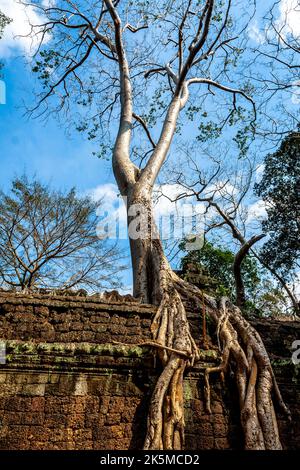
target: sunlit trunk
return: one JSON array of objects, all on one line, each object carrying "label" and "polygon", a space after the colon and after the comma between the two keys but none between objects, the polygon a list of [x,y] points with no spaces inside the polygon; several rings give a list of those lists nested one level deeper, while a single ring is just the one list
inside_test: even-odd
[{"label": "sunlit trunk", "polygon": [[141,196],[138,182],[128,194],[127,199],[128,204],[127,206],[128,228],[132,265],[133,277],[133,293],[135,297],[140,298],[142,302],[159,305],[161,298],[161,292],[160,273],[162,259],[166,262],[153,214],[151,193]]}]

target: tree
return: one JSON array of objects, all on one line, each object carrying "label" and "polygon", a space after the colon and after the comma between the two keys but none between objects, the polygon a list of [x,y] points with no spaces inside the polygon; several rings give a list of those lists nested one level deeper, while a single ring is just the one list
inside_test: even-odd
[{"label": "tree", "polygon": [[74,288],[101,289],[120,286],[119,273],[123,266],[119,264],[120,254],[117,249],[106,240],[99,239],[96,233],[97,221],[96,211],[102,203],[96,203],[87,197],[79,199],[74,189],[64,194],[53,190],[34,179],[30,181],[24,176],[13,180],[9,193],[0,192],[0,278],[2,286],[19,289],[34,290],[39,288],[58,289],[66,290]]},{"label": "tree", "polygon": [[[221,297],[225,295],[233,301],[236,299],[236,288],[233,269],[235,254],[229,249],[215,245],[206,240],[201,250],[194,250],[187,253],[181,260],[181,265],[182,275],[188,280],[192,281],[190,272],[198,267],[199,283],[207,283],[208,289],[208,293]],[[255,259],[248,255],[244,260],[242,267],[242,274],[245,286],[249,299],[253,300],[253,295],[257,290],[258,285],[260,281],[257,263]],[[184,250],[184,243],[182,247]]]},{"label": "tree", "polygon": [[[300,311],[300,305],[296,295],[288,284],[288,280],[271,264],[265,256],[259,254],[253,245],[266,236],[261,233],[261,221],[257,220],[249,222],[248,217],[252,218],[250,207],[256,204],[262,204],[260,200],[253,204],[251,196],[255,183],[255,158],[251,155],[241,162],[240,157],[235,161],[231,158],[234,169],[228,168],[214,155],[221,153],[221,149],[216,148],[212,157],[211,150],[205,152],[205,170],[197,150],[193,152],[189,149],[185,149],[184,162],[176,162],[176,166],[167,168],[169,182],[176,185],[178,194],[171,198],[160,189],[160,197],[165,197],[174,202],[191,199],[205,206],[201,222],[206,238],[213,233],[216,240],[216,232],[220,232],[223,245],[225,240],[230,247],[238,242],[238,247],[233,265],[236,287],[236,304],[241,307],[245,306],[245,292],[241,267],[244,259],[248,252],[256,258],[264,269],[268,271],[276,283],[280,285],[282,289],[290,302],[294,314],[299,315]],[[208,163],[211,159],[213,167]],[[250,231],[251,235],[246,235]]]},{"label": "tree", "polygon": [[[156,348],[164,368],[152,394],[144,449],[181,449],[184,441],[183,377],[186,369],[199,357],[198,348],[190,333],[184,302],[189,297],[198,308],[202,303],[202,291],[179,278],[172,270],[163,250],[154,222],[152,208],[152,194],[154,185],[170,150],[171,144],[182,121],[187,104],[198,100],[202,107],[205,97],[212,99],[219,113],[219,118],[225,125],[228,114],[237,113],[237,101],[247,107],[248,132],[254,128],[255,108],[252,100],[232,70],[232,78],[228,80],[230,66],[234,67],[233,61],[228,62],[229,56],[238,58],[241,49],[232,43],[246,27],[242,20],[249,11],[249,5],[239,4],[238,20],[234,18],[231,2],[210,1],[140,2],[103,0],[67,1],[57,1],[50,9],[39,4],[37,8],[43,11],[47,21],[31,28],[42,40],[50,30],[54,41],[43,44],[34,69],[42,79],[44,87],[35,111],[47,113],[52,109],[61,110],[73,103],[87,105],[92,112],[92,129],[88,130],[90,136],[103,137],[102,128],[113,141],[112,160],[114,174],[122,196],[127,198],[128,220],[133,270],[134,295],[144,302],[151,302],[159,307],[151,326],[153,337],[152,347]],[[281,448],[271,392],[274,391],[279,402],[284,407],[265,348],[259,336],[226,297],[222,298],[220,304],[210,296],[204,295],[207,310],[218,329],[224,359],[217,370],[226,370],[230,361],[234,365],[241,408],[241,418],[247,448],[266,449]],[[133,144],[139,142],[139,130],[145,133],[146,143],[133,152]],[[216,369],[206,369],[206,392],[209,405],[209,374]],[[112,134],[114,119],[119,118],[118,132]],[[151,126],[156,125],[157,140],[151,136]],[[81,130],[88,129],[88,120],[84,118]],[[139,168],[133,161],[135,154],[139,154]],[[223,99],[223,107],[217,107],[221,95]],[[231,86],[236,79],[237,87]]]},{"label": "tree", "polygon": [[277,269],[283,273],[283,277],[287,277],[289,272],[296,268],[299,268],[300,242],[300,133],[292,133],[283,140],[279,148],[276,152],[266,155],[264,170],[261,180],[255,187],[256,194],[263,199],[266,205],[267,215],[267,220],[263,222],[263,229],[271,235],[262,248],[261,256],[275,269]]},{"label": "tree", "polygon": [[275,0],[271,2],[264,2],[265,11],[261,19],[260,15],[264,10],[257,16],[249,27],[251,43],[251,52],[245,64],[251,78],[252,84],[259,88],[262,99],[260,104],[263,117],[260,128],[260,133],[264,135],[264,138],[272,141],[275,147],[282,138],[290,133],[300,121],[299,107],[300,87],[300,43],[299,28],[300,16],[298,0]]},{"label": "tree", "polygon": [[[235,254],[229,249],[206,241],[201,249],[189,251],[181,260],[180,270],[176,272],[185,280],[194,284],[203,290],[208,294],[220,298],[225,295],[237,303],[237,286],[233,268],[239,251]],[[245,256],[240,270],[245,298],[242,307],[243,314],[247,316],[256,316],[263,317],[282,316],[283,312],[288,309],[287,306],[286,297],[281,290],[276,287],[266,268],[260,268],[256,257],[252,253]],[[181,250],[185,251],[185,242],[180,244]],[[242,249],[246,245],[240,245]]]}]

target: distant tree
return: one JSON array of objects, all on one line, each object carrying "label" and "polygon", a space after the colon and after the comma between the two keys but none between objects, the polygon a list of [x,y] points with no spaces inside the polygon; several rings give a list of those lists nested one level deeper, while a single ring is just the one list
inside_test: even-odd
[{"label": "distant tree", "polygon": [[265,166],[261,181],[255,185],[255,193],[266,202],[267,219],[263,224],[264,231],[269,233],[270,237],[263,246],[261,254],[267,263],[274,268],[280,270],[286,278],[291,271],[299,267],[300,243],[300,133],[292,133],[283,140],[278,150],[271,154],[267,155],[265,162]]},{"label": "distant tree", "polygon": [[[229,249],[206,241],[201,250],[196,250],[188,252],[181,260],[181,268],[178,274],[185,280],[195,285],[210,295],[220,299],[224,295],[228,297],[233,301],[237,301],[238,291],[234,267],[240,250],[236,254]],[[246,316],[271,317],[279,316],[289,311],[289,307],[286,296],[275,284],[267,268],[259,267],[259,262],[255,257],[253,253],[244,255],[240,270],[243,286],[245,299],[242,308],[243,312]],[[181,242],[180,248],[184,251],[185,242]]]},{"label": "distant tree", "polygon": [[[182,258],[181,264],[182,274],[186,280],[197,284],[219,297],[223,295],[228,296],[232,300],[236,300],[236,287],[233,267],[235,259],[235,254],[230,250],[224,247],[216,246],[207,240],[202,249],[191,251]],[[254,257],[249,255],[244,258],[241,268],[241,271],[247,296],[251,300],[253,300],[260,281],[259,271],[257,262]],[[184,248],[184,243],[181,247]]]},{"label": "distant tree", "polygon": [[262,317],[284,317],[289,310],[287,303],[287,299],[285,295],[284,296],[284,291],[273,285],[269,280],[265,279],[262,287],[260,290],[260,294],[257,298],[254,306],[254,310],[256,315]]},{"label": "distant tree", "polygon": [[121,256],[117,249],[107,240],[99,239],[96,233],[97,219],[96,211],[101,203],[92,201],[89,197],[80,198],[76,195],[75,188],[65,193],[52,190],[47,186],[34,179],[29,181],[26,176],[12,180],[11,190],[7,193],[0,191],[0,282],[3,287],[11,287],[19,289],[56,288],[65,290],[74,288],[101,289],[120,286],[119,273],[124,267],[120,263]]}]

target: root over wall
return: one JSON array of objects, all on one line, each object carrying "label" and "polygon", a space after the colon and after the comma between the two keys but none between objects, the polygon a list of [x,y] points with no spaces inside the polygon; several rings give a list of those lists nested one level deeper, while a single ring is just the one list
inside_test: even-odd
[{"label": "root over wall", "polygon": [[[0,297],[0,340],[6,344],[6,362],[0,365],[0,449],[137,449],[142,448],[146,430],[146,423],[150,397],[159,371],[150,348],[141,344],[150,340],[150,323],[156,309],[149,305],[141,305],[128,299],[104,300],[97,297],[67,297],[40,295],[30,296],[1,292]],[[200,350],[201,358],[199,366],[187,371],[184,384],[186,433],[185,449],[234,449],[243,447],[243,435],[239,422],[239,412],[235,384],[229,375],[223,383],[218,374],[212,376],[211,414],[207,413],[203,394],[204,386],[203,365],[212,366],[219,364],[218,352],[214,349]],[[282,443],[285,448],[300,448],[300,401],[298,367],[293,365],[291,360],[293,340],[300,339],[300,322],[287,322],[271,320],[257,320],[253,322],[265,342],[284,399],[292,412],[292,423],[287,422],[286,417],[279,415],[279,424]],[[193,336],[199,341],[202,334],[202,324],[198,312],[190,312],[188,316]]]}]

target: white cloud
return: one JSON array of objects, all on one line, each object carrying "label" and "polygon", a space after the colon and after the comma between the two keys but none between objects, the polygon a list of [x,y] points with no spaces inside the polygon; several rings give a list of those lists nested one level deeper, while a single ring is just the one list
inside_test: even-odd
[{"label": "white cloud", "polygon": [[265,201],[261,200],[259,200],[254,203],[248,207],[248,212],[247,223],[249,223],[253,221],[262,220],[267,218],[266,205]]},{"label": "white cloud", "polygon": [[287,36],[285,35],[292,34],[296,38],[300,38],[300,4],[299,0],[281,0],[279,4],[279,17],[276,23],[282,35]]},{"label": "white cloud", "polygon": [[205,211],[205,204],[196,201],[195,197],[182,197],[180,200],[180,196],[191,193],[180,185],[176,184],[165,184],[155,186],[154,199],[154,213],[156,222],[159,227],[162,239],[182,239],[192,234],[196,234],[201,235],[203,231],[204,221],[203,215]]},{"label": "white cloud", "polygon": [[[102,201],[97,214],[99,216],[99,220],[104,217],[105,218],[104,227],[107,223],[109,226],[109,231],[111,234],[112,238],[119,238],[123,239],[127,237],[127,214],[125,205],[116,184],[111,183],[107,183],[87,191],[86,194],[96,201]],[[100,222],[99,228],[99,234],[102,226]]]},{"label": "white cloud", "polygon": [[[201,234],[205,225],[216,215],[216,211],[212,208],[205,214],[206,203],[196,202],[194,198],[183,198],[173,203],[176,198],[186,192],[182,186],[175,184],[165,184],[163,185],[156,185],[154,193],[154,213],[156,222],[159,227],[161,236],[163,240],[175,238],[182,239],[186,236],[192,233],[196,233]],[[109,230],[112,238],[127,239],[127,214],[125,205],[116,184],[108,183],[96,187],[86,192],[96,201],[102,200],[103,204],[100,208],[99,213],[99,222],[103,216],[106,222],[102,225],[109,224]],[[266,205],[263,200],[259,200],[245,208],[247,211],[247,224],[260,221],[267,218]],[[232,192],[236,190],[229,182],[226,187],[227,191]]]},{"label": "white cloud", "polygon": [[[39,37],[32,38],[28,37],[30,30],[30,24],[36,25],[43,23],[43,18],[41,14],[38,10],[31,6],[26,7],[18,2],[18,0],[0,0],[0,10],[13,21],[5,28],[3,36],[0,42],[0,57],[4,58],[12,56],[21,52],[30,55],[35,52],[36,48],[39,43]],[[43,0],[42,3],[45,6],[49,4],[49,0]],[[45,37],[46,41],[51,37],[47,37]]]},{"label": "white cloud", "polygon": [[233,198],[238,195],[239,191],[239,187],[242,183],[241,179],[239,178],[240,181],[235,181],[235,184],[231,184],[227,179],[227,181],[223,181],[221,180],[208,186],[204,195],[204,196],[208,197],[213,196],[217,201],[229,198]]},{"label": "white cloud", "polygon": [[102,201],[99,214],[106,212],[113,218],[117,219],[123,223],[127,221],[126,207],[118,189],[117,185],[112,183],[101,185],[87,192],[95,201]]},{"label": "white cloud", "polygon": [[119,199],[119,191],[116,185],[117,184],[107,183],[109,184],[100,185],[86,192],[96,201],[103,200],[104,200],[105,204],[106,202],[110,205],[114,205]]},{"label": "white cloud", "polygon": [[293,81],[292,93],[291,100],[293,104],[298,105],[299,105],[300,101],[300,81],[295,81],[294,83]]},{"label": "white cloud", "polygon": [[263,175],[265,168],[265,164],[261,163],[263,164],[261,164],[256,168],[255,175],[255,180],[256,182],[260,182],[261,179]]},{"label": "white cloud", "polygon": [[264,32],[259,29],[258,23],[256,19],[254,20],[253,20],[248,29],[248,35],[251,40],[259,44],[263,44],[265,41],[265,39]]},{"label": "white cloud", "polygon": [[[299,39],[300,35],[300,0],[280,0],[278,4],[277,10],[274,10],[274,23],[278,32],[285,38],[290,34],[296,39]],[[273,38],[275,33],[272,27],[268,26],[263,30],[259,27],[259,22],[255,17],[252,21],[248,28],[248,35],[251,40],[258,44],[264,44],[266,34],[271,39]]]},{"label": "white cloud", "polygon": [[[205,207],[203,203],[197,202],[195,204],[195,197],[186,197],[179,198],[185,195],[192,195],[191,191],[186,190],[185,188],[178,184],[164,184],[162,185],[156,185],[154,192],[154,209],[155,215],[158,219],[158,217],[167,216],[171,214],[182,214],[186,207],[187,211],[193,209],[195,214],[203,214]],[[187,209],[189,207],[190,205],[190,209]],[[180,198],[177,200],[175,199]]]}]

